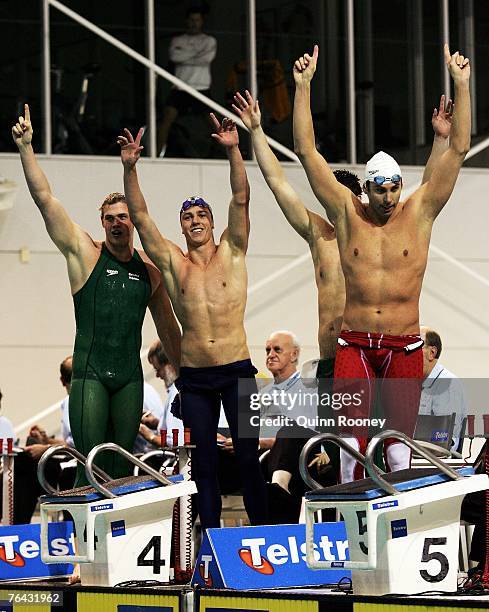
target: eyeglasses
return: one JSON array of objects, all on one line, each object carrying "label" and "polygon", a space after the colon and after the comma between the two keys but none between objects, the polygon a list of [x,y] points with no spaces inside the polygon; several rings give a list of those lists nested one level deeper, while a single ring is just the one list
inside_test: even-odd
[{"label": "eyeglasses", "polygon": [[183,203],[180,210],[180,214],[181,214],[190,208],[194,206],[199,206],[203,208],[206,208],[210,210],[210,206],[203,198],[199,197],[191,197],[183,202]]},{"label": "eyeglasses", "polygon": [[386,182],[400,183],[399,182],[401,181],[401,177],[399,174],[395,174],[390,177],[386,177],[379,175],[374,177],[372,180],[377,185],[382,185]]}]

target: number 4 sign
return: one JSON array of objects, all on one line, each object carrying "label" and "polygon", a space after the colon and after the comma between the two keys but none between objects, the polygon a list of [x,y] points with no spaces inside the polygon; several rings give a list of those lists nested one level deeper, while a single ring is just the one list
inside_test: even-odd
[{"label": "number 4 sign", "polygon": [[[137,557],[137,565],[140,567],[153,567],[153,574],[161,574],[161,567],[167,566],[167,560],[161,557],[161,536],[153,536],[142,550]],[[147,555],[153,550],[153,558],[147,558]]]}]

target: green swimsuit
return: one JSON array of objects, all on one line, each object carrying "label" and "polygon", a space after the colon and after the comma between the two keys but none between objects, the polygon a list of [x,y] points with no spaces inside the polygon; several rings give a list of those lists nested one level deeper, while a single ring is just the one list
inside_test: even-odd
[{"label": "green swimsuit", "polygon": [[[103,244],[99,260],[84,286],[73,296],[75,309],[76,333],[73,361],[73,372],[69,403],[70,423],[75,447],[86,456],[95,445],[112,440],[130,452],[138,432],[143,403],[143,379],[139,353],[141,346],[141,330],[147,305],[151,296],[151,284],[146,266],[136,251],[130,261],[122,262],[116,259]],[[128,462],[115,453],[111,452],[102,454],[97,464],[115,479],[128,474]],[[83,468],[78,469],[76,486],[88,485]]]}]

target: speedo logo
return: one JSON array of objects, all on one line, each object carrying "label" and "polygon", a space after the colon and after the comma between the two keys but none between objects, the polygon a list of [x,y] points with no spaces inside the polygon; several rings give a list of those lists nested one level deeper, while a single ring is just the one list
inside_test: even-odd
[{"label": "speedo logo", "polygon": [[368,173],[370,175],[372,175],[380,171],[377,169],[374,170],[369,170]]},{"label": "speedo logo", "polygon": [[[288,546],[276,543],[267,546],[266,538],[248,538],[241,541],[242,546],[237,553],[240,559],[250,568],[264,575],[272,575],[276,569],[273,567],[289,563],[296,564],[306,561],[306,543],[302,542],[299,547],[296,536],[289,536],[287,540]],[[348,547],[348,540],[331,541],[327,535],[322,535],[318,544],[313,543],[315,561],[325,560],[324,561],[346,560],[346,551]],[[262,547],[266,547],[265,551]]]},{"label": "speedo logo", "polygon": [[119,271],[118,270],[108,269],[106,271],[108,276],[118,275]]}]

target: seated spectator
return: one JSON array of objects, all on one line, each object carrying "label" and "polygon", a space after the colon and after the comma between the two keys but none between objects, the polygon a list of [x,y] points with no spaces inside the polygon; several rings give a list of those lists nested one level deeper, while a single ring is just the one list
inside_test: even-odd
[{"label": "seated spectator", "polygon": [[48,436],[43,428],[37,424],[32,426],[27,437],[24,449],[34,460],[38,460],[49,447],[55,445],[64,445],[74,447],[69,418],[69,394],[71,386],[72,368],[72,356],[70,355],[63,360],[60,365],[60,381],[66,392],[66,397],[62,400],[60,405],[61,415],[61,436],[57,438]]},{"label": "seated spectator", "polygon": [[[157,424],[164,412],[164,406],[161,398],[157,390],[152,385],[145,381],[144,380],[143,391],[143,415],[142,413],[141,423],[146,423],[154,422]],[[138,454],[147,452],[152,449],[152,447],[144,436],[139,432],[136,438],[133,449],[133,454]]]},{"label": "seated spectator", "polygon": [[[289,423],[279,429],[275,438],[267,437],[265,428],[262,440],[266,440],[266,445],[271,449],[266,461],[266,472],[271,485],[269,486],[271,523],[296,523],[299,518],[302,497],[306,487],[299,473],[299,458],[304,445],[310,437],[316,434],[314,430],[297,425],[294,420],[299,417],[306,418],[312,426],[317,415],[317,388],[304,387],[298,368],[300,345],[296,336],[289,331],[278,331],[271,334],[266,343],[266,366],[275,380],[261,390],[262,403],[265,396],[281,398],[279,403],[275,401],[270,405],[264,406],[260,413],[262,424],[266,418],[280,415],[289,419]],[[334,478],[327,454],[321,452],[318,447],[318,453],[309,466],[315,469],[314,477],[326,477],[325,485],[330,483],[330,477]],[[295,396],[296,404],[292,404],[292,396]]]},{"label": "seated spectator", "polygon": [[178,429],[178,444],[182,446],[184,442],[183,431],[183,424],[182,420],[175,417],[171,411],[171,406],[178,392],[174,383],[177,377],[177,374],[175,369],[164,352],[161,342],[158,339],[151,344],[148,354],[148,360],[154,368],[156,376],[164,381],[167,391],[167,395],[160,418],[158,420],[154,415],[144,414],[142,420],[139,432],[145,440],[158,447],[162,446],[162,442],[160,433],[162,429],[167,431],[167,438],[163,442],[164,446],[173,446],[173,429]]},{"label": "seated spectator", "polygon": [[[184,432],[183,421],[175,416],[171,410],[172,403],[179,392],[174,383],[177,376],[175,369],[169,361],[167,356],[164,352],[160,341],[156,340],[150,347],[148,354],[148,360],[154,368],[156,376],[164,381],[167,391],[167,395],[161,417],[158,421],[151,415],[144,415],[140,427],[140,434],[149,444],[151,448],[158,448],[162,446],[161,430],[166,430],[166,436],[165,445],[171,448],[173,444],[173,430],[178,429],[178,444],[182,445],[184,441]],[[218,432],[217,436],[218,454],[218,477],[221,494],[225,495],[239,493],[241,482],[237,463],[232,446],[232,439]],[[219,427],[223,431],[229,430],[225,419],[224,412],[221,407]],[[153,467],[158,467],[155,463]]]},{"label": "seated spectator", "polygon": [[463,441],[460,437],[464,420],[467,415],[467,409],[463,385],[458,377],[439,362],[442,350],[442,343],[440,335],[432,329],[424,326],[420,328],[421,337],[424,341],[423,352],[423,379],[419,415],[449,415],[455,412],[456,416],[453,433],[453,439],[452,450],[458,450],[463,445]]},{"label": "seated spectator", "polygon": [[[45,493],[37,478],[37,468],[39,460],[45,451],[53,445],[60,445],[73,446],[73,441],[69,424],[68,399],[67,395],[61,403],[61,423],[62,437],[49,437],[41,426],[35,425],[30,429],[23,452],[16,455],[14,463],[14,524],[25,524],[30,522],[38,501],[39,496]],[[51,458],[46,465],[45,473],[48,481],[54,485],[58,484],[61,489],[67,489],[73,486],[75,470],[62,470],[58,460]],[[72,358],[68,355],[60,365],[60,380],[67,393],[70,391],[72,367]]]}]

